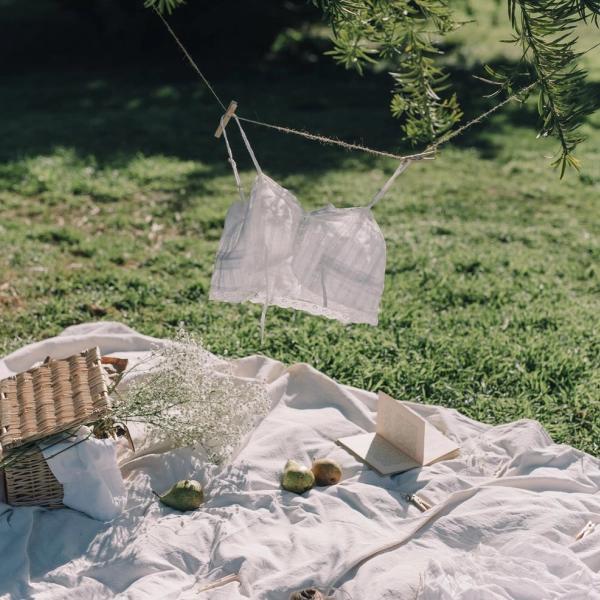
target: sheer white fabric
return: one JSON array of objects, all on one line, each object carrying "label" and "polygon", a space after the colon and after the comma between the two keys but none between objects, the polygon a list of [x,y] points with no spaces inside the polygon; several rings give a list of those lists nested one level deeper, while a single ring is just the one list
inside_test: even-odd
[{"label": "sheer white fabric", "polygon": [[[247,301],[277,306],[302,310],[312,314],[339,320],[343,323],[363,323],[377,325],[380,300],[383,292],[386,260],[385,241],[370,209],[410,161],[403,162],[386,185],[366,207],[340,209],[330,206],[307,214],[295,196],[262,172],[238,120],[236,120],[258,173],[253,183],[250,199],[246,204],[225,130],[224,135],[242,201],[233,203],[227,215],[215,262],[210,291],[210,299],[235,303]],[[264,328],[264,309],[262,323]]]},{"label": "sheer white fabric", "polygon": [[302,297],[308,302],[330,311],[327,316],[345,322],[366,323],[377,326],[379,303],[383,292],[386,260],[385,241],[369,208],[338,209],[331,205],[323,209],[306,215],[299,233],[292,263],[292,268],[300,284]]}]

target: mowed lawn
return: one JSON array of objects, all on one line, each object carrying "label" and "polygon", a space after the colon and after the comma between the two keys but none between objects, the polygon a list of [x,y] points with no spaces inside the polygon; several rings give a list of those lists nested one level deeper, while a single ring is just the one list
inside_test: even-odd
[{"label": "mowed lawn", "polygon": [[[583,171],[568,173],[562,181],[549,165],[557,147],[553,141],[536,139],[535,106],[508,106],[441,149],[435,161],[411,165],[373,210],[387,242],[387,271],[378,327],[348,325],[290,310],[268,309],[265,344],[260,344],[260,305],[226,305],[208,300],[213,263],[227,209],[237,194],[223,141],[213,137],[221,110],[198,78],[185,65],[180,69],[104,69],[90,74],[59,69],[54,73],[4,76],[0,90],[0,354],[5,355],[27,343],[60,333],[68,325],[101,319],[120,321],[146,334],[169,338],[180,325],[202,337],[212,352],[231,357],[260,353],[291,363],[304,361],[341,382],[375,391],[381,389],[400,399],[448,406],[481,421],[498,424],[525,417],[540,420],[554,439],[597,455],[600,451],[600,114],[591,118],[584,131],[588,139],[577,152]],[[223,101],[238,100],[240,115],[395,152],[411,152],[389,112],[391,82],[385,73],[357,77],[323,64],[290,72],[275,63],[245,76],[220,74],[213,83]],[[308,211],[331,203],[339,207],[364,206],[397,167],[393,160],[327,146],[248,124],[246,131],[264,171],[294,192]],[[468,118],[493,105],[481,96],[486,90],[461,67],[456,48],[456,78]],[[229,126],[235,155],[247,190],[255,173],[235,127]],[[588,64],[600,74],[600,58],[587,56]]]}]

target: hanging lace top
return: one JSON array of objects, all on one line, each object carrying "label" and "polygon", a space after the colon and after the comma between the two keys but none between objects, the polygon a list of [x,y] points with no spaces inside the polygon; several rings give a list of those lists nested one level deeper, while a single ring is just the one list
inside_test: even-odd
[{"label": "hanging lace top", "polygon": [[233,203],[226,217],[210,287],[210,299],[235,303],[249,301],[263,304],[262,331],[267,305],[298,309],[348,323],[366,323],[377,326],[379,305],[384,285],[386,254],[385,240],[370,210],[410,161],[403,161],[391,178],[366,207],[340,209],[330,205],[323,209],[307,213],[294,195],[262,172],[239,121],[235,116],[244,141],[258,173],[253,183],[250,198],[246,201],[224,127],[223,132],[241,200]]}]

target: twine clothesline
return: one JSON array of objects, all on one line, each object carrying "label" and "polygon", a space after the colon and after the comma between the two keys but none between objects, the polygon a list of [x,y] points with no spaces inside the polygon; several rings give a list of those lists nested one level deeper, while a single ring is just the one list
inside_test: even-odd
[{"label": "twine clothesline", "polygon": [[[337,145],[345,148],[348,150],[358,150],[370,153],[376,155],[400,160],[411,159],[415,160],[423,156],[429,156],[432,152],[427,151],[409,156],[402,156],[391,153],[373,149],[358,144],[354,144],[331,138],[285,127],[266,123],[256,120],[248,119],[237,115],[238,119],[253,124],[277,130],[285,133],[289,133],[297,135],[326,144]],[[227,109],[211,84],[201,71],[194,60],[173,30],[157,8],[153,6],[154,10],[188,61],[207,87],[225,113]]]},{"label": "twine clothesline", "polygon": [[277,130],[285,133],[298,135],[310,140],[318,141],[326,145],[335,145],[340,146],[348,150],[357,150],[366,152],[374,155],[397,159],[398,160],[415,160],[431,158],[430,154],[433,154],[434,150],[428,150],[418,153],[410,155],[398,155],[391,153],[370,148],[363,145],[345,142],[334,138],[330,138],[316,134],[312,134],[304,131],[267,123],[238,116],[238,120]]}]

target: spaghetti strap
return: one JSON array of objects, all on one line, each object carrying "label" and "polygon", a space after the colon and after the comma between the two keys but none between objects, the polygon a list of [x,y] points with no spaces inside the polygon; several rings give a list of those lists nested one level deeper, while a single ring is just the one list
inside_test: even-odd
[{"label": "spaghetti strap", "polygon": [[251,147],[243,129],[242,128],[239,118],[234,114],[233,116],[237,123],[246,146],[250,156],[258,173],[262,175],[262,171]]},{"label": "spaghetti strap", "polygon": [[385,185],[381,189],[373,198],[369,204],[367,208],[372,208],[375,204],[387,191],[390,187],[394,181],[408,166],[412,161],[412,159],[403,159],[400,164],[394,173]]},{"label": "spaghetti strap", "polygon": [[238,172],[235,160],[233,158],[232,151],[228,139],[225,128],[223,125],[223,115],[220,120],[222,132],[226,145],[229,156],[229,161],[232,167],[238,189],[242,202],[246,205],[246,199],[242,187],[241,181]]}]

